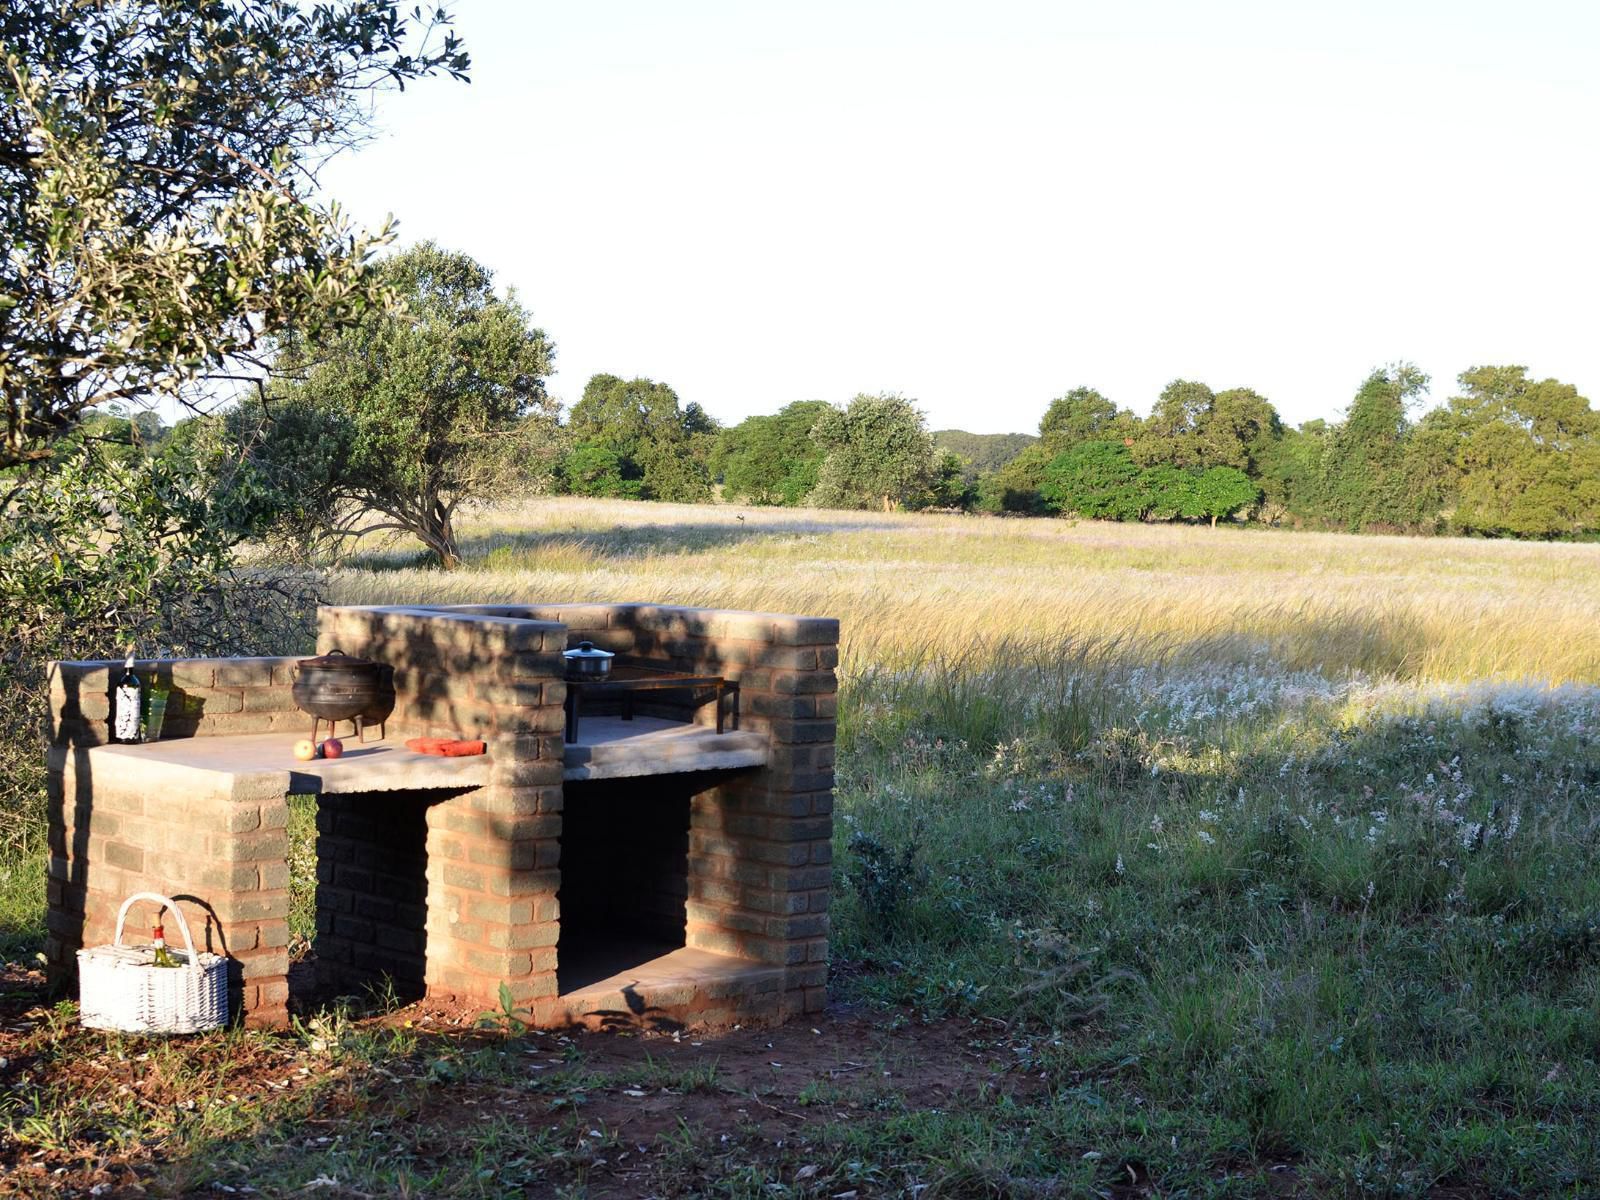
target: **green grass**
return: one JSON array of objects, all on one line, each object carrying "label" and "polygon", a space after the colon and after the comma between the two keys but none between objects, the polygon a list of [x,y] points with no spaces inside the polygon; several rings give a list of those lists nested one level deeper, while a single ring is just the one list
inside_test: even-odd
[{"label": "green grass", "polygon": [[288,797],[289,819],[286,827],[290,845],[290,897],[289,930],[292,953],[298,954],[315,940],[316,844],[316,797],[312,795]]},{"label": "green grass", "polygon": [[[1600,1188],[1595,1136],[1600,1100],[1600,759],[1600,693],[1592,688],[1423,690],[1295,677],[1263,665],[1253,671],[1093,669],[1091,706],[1071,683],[1085,668],[1065,658],[1056,681],[1036,667],[1023,675],[1030,704],[992,705],[1013,674],[1007,666],[871,674],[851,682],[843,706],[835,950],[870,967],[854,984],[864,996],[923,1015],[997,1017],[1033,1034],[1044,1067],[1093,1096],[1089,1107],[1058,1105],[1029,1115],[1046,1142],[1099,1147],[1095,1177],[1108,1187],[1121,1170],[1183,1188],[1278,1160],[1329,1194],[1419,1195],[1451,1183],[1507,1194],[1588,1194]],[[980,1151],[990,1170],[1038,1178],[1039,1137],[1012,1144],[992,1135]]]},{"label": "green grass", "polygon": [[0,858],[0,959],[11,961],[28,957],[40,951],[45,934],[46,882],[41,855],[28,848],[13,855]]}]

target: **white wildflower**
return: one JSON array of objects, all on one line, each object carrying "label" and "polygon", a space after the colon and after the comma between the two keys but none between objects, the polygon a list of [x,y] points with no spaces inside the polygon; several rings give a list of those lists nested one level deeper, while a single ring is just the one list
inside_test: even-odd
[{"label": "white wildflower", "polygon": [[1120,853],[1116,857],[1114,869],[1115,873],[1119,878],[1126,874],[1126,868],[1123,857]]},{"label": "white wildflower", "polygon": [[1207,846],[1214,845],[1216,840],[1212,834],[1204,830],[1199,830],[1196,835],[1200,841]]}]

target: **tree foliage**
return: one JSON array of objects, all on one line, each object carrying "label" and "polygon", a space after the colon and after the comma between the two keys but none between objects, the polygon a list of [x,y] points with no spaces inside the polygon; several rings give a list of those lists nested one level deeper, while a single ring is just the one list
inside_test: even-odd
[{"label": "tree foliage", "polygon": [[1039,491],[1050,511],[1075,514],[1089,519],[1138,520],[1145,508],[1140,469],[1122,441],[1099,441],[1079,442],[1054,459],[1045,471]]},{"label": "tree foliage", "polygon": [[1554,380],[1532,381],[1521,366],[1473,368],[1458,377],[1463,393],[1450,401],[1450,431],[1455,433],[1459,499],[1454,521],[1463,529],[1486,534],[1540,537],[1567,535],[1600,529],[1600,416],[1574,388]]},{"label": "tree foliage", "polygon": [[936,449],[950,451],[962,459],[964,476],[970,485],[983,475],[1001,469],[1037,439],[1031,435],[1018,433],[978,434],[953,429],[932,432],[931,436]]},{"label": "tree foliage", "polygon": [[467,256],[424,243],[383,261],[379,278],[404,304],[403,311],[371,311],[355,324],[316,339],[290,338],[279,361],[285,375],[264,404],[244,404],[231,418],[236,440],[249,447],[250,486],[265,500],[267,519],[311,536],[340,540],[385,530],[412,534],[448,569],[461,561],[453,518],[465,501],[497,499],[545,485],[554,471],[557,448],[556,405],[544,391],[555,349],[513,295],[496,295],[491,271]]},{"label": "tree foliage", "polygon": [[1260,495],[1260,488],[1240,469],[1229,466],[1216,466],[1199,473],[1194,479],[1180,513],[1185,517],[1208,518],[1214,528],[1219,518],[1229,517],[1256,503]]},{"label": "tree foliage", "polygon": [[[580,400],[571,410],[568,427],[574,453],[599,449],[616,456],[617,473],[605,477],[609,487],[613,478],[618,490],[607,494],[685,503],[706,501],[711,496],[711,476],[708,463],[718,426],[695,402],[682,407],[676,392],[665,383],[643,378],[625,380],[611,374],[597,374],[590,379]],[[563,469],[569,480],[573,471]]]},{"label": "tree foliage", "polygon": [[1039,439],[1055,456],[1082,442],[1098,440],[1118,441],[1130,437],[1138,430],[1138,422],[1132,413],[1120,410],[1094,388],[1079,387],[1052,401],[1041,419],[1039,430]]},{"label": "tree foliage", "polygon": [[569,494],[590,497],[618,497],[630,499],[640,499],[641,479],[625,477],[623,460],[616,452],[604,446],[588,443],[580,443],[569,450],[561,462],[560,479],[563,490]]},{"label": "tree foliage", "polygon": [[978,507],[984,511],[1037,515],[1049,510],[1040,492],[1047,469],[1056,455],[1043,441],[1035,441],[996,471],[979,479],[976,490]]},{"label": "tree foliage", "polygon": [[825,454],[811,501],[823,507],[879,508],[888,512],[929,491],[934,481],[934,447],[920,411],[906,398],[891,394],[859,394],[845,407],[830,407],[815,424],[812,437]]},{"label": "tree foliage", "polygon": [[[1521,366],[1476,367],[1460,375],[1461,393],[1444,406],[1413,416],[1429,379],[1413,365],[1401,361],[1371,371],[1340,421],[1315,420],[1288,429],[1267,397],[1247,387],[1215,391],[1200,381],[1176,379],[1163,390],[1149,417],[1141,422],[1092,389],[1077,388],[1051,402],[1041,423],[1041,439],[975,483],[976,507],[986,511],[1031,514],[1066,511],[1130,520],[1219,519],[1245,513],[1261,521],[1360,530],[1475,533],[1492,536],[1571,537],[1600,533],[1600,414],[1568,383],[1532,380]],[[1143,471],[1130,477],[1127,462]]]},{"label": "tree foliage", "polygon": [[217,493],[213,465],[240,461],[218,423],[162,436],[159,456],[148,453],[159,429],[139,407],[163,396],[194,404],[225,391],[231,380],[260,384],[280,332],[328,330],[389,302],[371,271],[370,254],[389,234],[358,234],[316,196],[318,166],[363,135],[374,89],[443,71],[463,77],[468,63],[442,12],[406,18],[391,0],[296,5],[269,0],[17,0],[0,6],[0,403],[0,811],[10,840],[35,827],[42,783],[45,664],[51,657],[289,652],[305,645],[309,579],[254,556],[247,571],[234,568],[236,544],[250,523],[236,492]]},{"label": "tree foliage", "polygon": [[725,497],[742,499],[753,504],[798,506],[815,488],[825,452],[810,435],[821,416],[832,408],[826,401],[800,401],[789,404],[772,415],[753,416],[720,432],[710,458],[710,469],[722,479]]},{"label": "tree foliage", "polygon": [[8,252],[0,260],[0,468],[46,458],[87,411],[116,402],[214,392],[221,379],[262,379],[275,332],[291,327],[313,337],[384,302],[368,271],[370,253],[386,236],[355,233],[334,208],[314,201],[317,168],[327,156],[361,136],[372,89],[442,71],[464,77],[468,62],[443,13],[406,19],[392,0],[357,0],[302,6],[267,0],[217,0],[180,4],[156,0],[22,0],[0,7],[0,229]]},{"label": "tree foliage", "polygon": [[181,458],[122,453],[94,439],[70,437],[56,441],[50,456],[0,482],[5,489],[0,511],[0,845],[20,849],[42,825],[45,763],[43,717],[49,711],[47,661],[60,658],[279,653],[304,646],[315,601],[315,578],[256,560],[246,571],[233,568],[238,522],[211,489],[211,479]]},{"label": "tree foliage", "polygon": [[1361,385],[1340,426],[1331,431],[1325,442],[1320,483],[1320,508],[1330,522],[1356,530],[1397,512],[1403,505],[1408,486],[1403,473],[1404,443],[1408,428],[1406,408],[1409,400],[1427,386],[1427,378],[1407,364],[1373,371]]},{"label": "tree foliage", "polygon": [[1208,421],[1215,398],[1212,389],[1200,382],[1178,379],[1170,383],[1161,393],[1148,417],[1133,437],[1132,456],[1142,467],[1163,463],[1183,468],[1213,465],[1215,452],[1209,441]]}]

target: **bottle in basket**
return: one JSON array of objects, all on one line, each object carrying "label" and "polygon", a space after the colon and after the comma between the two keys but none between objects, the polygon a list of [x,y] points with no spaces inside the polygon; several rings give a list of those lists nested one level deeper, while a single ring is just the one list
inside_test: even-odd
[{"label": "bottle in basket", "polygon": [[160,968],[176,968],[180,965],[165,945],[163,926],[158,922],[153,928],[152,943],[154,951],[153,966]]},{"label": "bottle in basket", "polygon": [[[137,892],[125,899],[118,911],[112,944],[81,948],[77,953],[80,1019],[84,1027],[136,1033],[193,1033],[223,1027],[229,1016],[226,957],[197,949],[183,913],[172,898],[153,892]],[[152,947],[124,945],[123,938],[130,909],[138,901],[157,905]],[[170,913],[186,951],[182,960],[165,946],[164,931],[159,922]]]}]

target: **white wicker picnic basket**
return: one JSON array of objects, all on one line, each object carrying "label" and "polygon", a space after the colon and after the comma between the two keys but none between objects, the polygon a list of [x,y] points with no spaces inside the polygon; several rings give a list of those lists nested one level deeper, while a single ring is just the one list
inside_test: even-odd
[{"label": "white wicker picnic basket", "polygon": [[[185,918],[173,900],[159,894],[142,892],[130,896],[119,909],[113,944],[80,950],[77,954],[81,1022],[85,1027],[141,1033],[192,1033],[221,1027],[227,1020],[227,960],[220,955],[197,952]],[[154,948],[122,946],[124,927],[130,907],[138,901],[157,903],[172,911],[181,932],[186,950],[171,952],[180,964],[177,968],[153,966]]]}]

